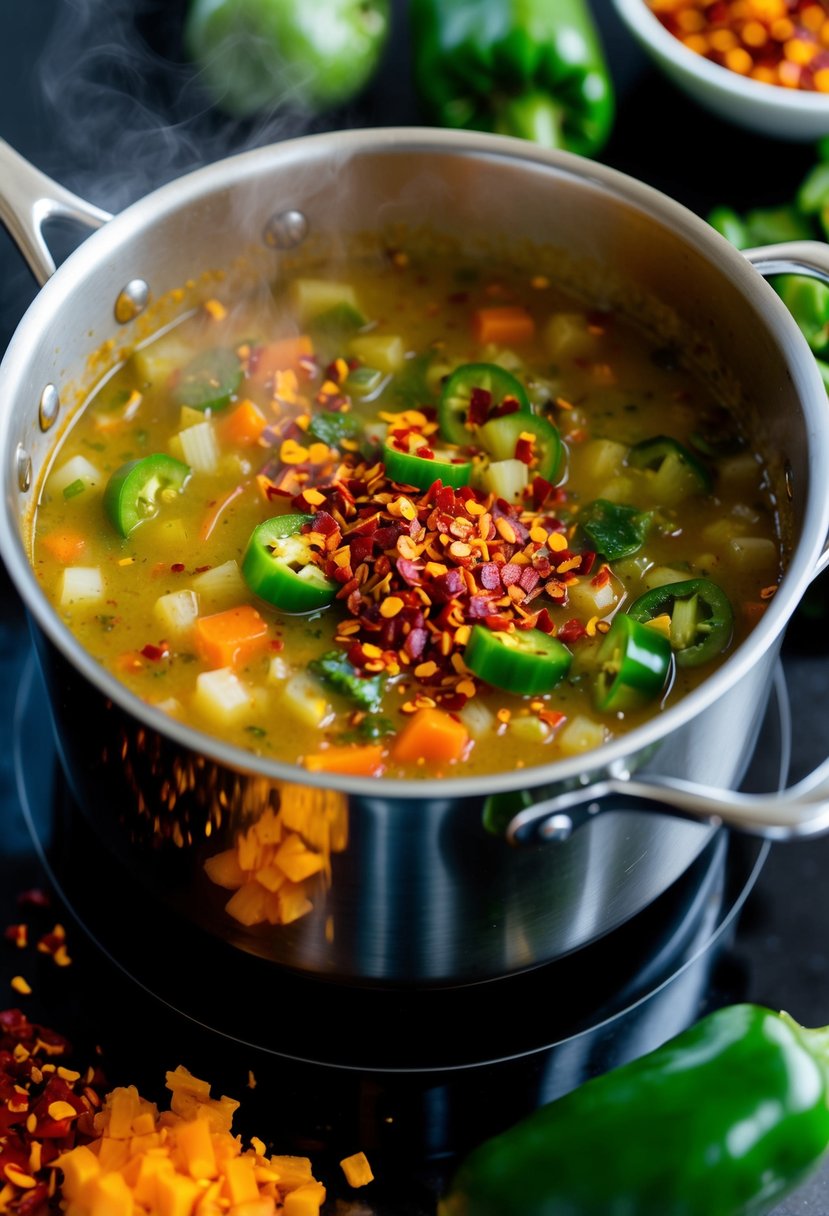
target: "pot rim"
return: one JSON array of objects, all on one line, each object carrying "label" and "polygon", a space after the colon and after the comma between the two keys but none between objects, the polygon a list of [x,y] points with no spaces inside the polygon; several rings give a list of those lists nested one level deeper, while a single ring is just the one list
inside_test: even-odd
[{"label": "pot rim", "polygon": [[311,773],[295,764],[257,756],[177,720],[141,700],[96,662],[65,626],[41,589],[19,534],[15,458],[17,437],[11,433],[12,408],[5,408],[0,417],[0,450],[4,451],[5,509],[0,514],[0,555],[31,617],[57,648],[88,681],[129,715],[180,745],[233,770],[285,782],[329,788],[367,797],[381,796],[411,799],[484,796],[551,785],[588,785],[599,773],[624,774],[632,758],[647,753],[668,735],[694,718],[734,685],[779,638],[816,570],[829,530],[829,497],[818,492],[826,482],[829,459],[829,419],[825,390],[810,349],[781,299],[742,255],[701,218],[664,193],[616,169],[564,151],[549,151],[513,137],[418,127],[337,131],[300,137],[225,158],[169,182],[136,201],[83,241],[40,291],[19,324],[0,367],[0,392],[4,400],[21,393],[35,340],[83,281],[137,231],[219,189],[240,187],[266,172],[325,154],[345,160],[361,154],[452,153],[483,159],[517,161],[593,184],[673,229],[697,253],[702,252],[734,283],[759,314],[787,360],[807,423],[809,487],[801,531],[780,585],[763,618],[731,656],[702,684],[655,718],[586,754],[524,768],[472,777],[416,778],[371,778]]}]

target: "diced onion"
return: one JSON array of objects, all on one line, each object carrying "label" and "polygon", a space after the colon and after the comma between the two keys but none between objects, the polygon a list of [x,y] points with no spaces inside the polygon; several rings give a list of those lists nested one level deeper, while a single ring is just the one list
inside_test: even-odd
[{"label": "diced onion", "polygon": [[165,632],[179,636],[189,632],[199,614],[199,599],[193,590],[182,590],[164,595],[155,600],[154,614]]},{"label": "diced onion", "polygon": [[565,724],[559,733],[557,740],[563,755],[576,755],[600,747],[605,740],[605,726],[583,715],[576,715]]},{"label": "diced onion", "polygon": [[219,460],[220,450],[211,421],[206,420],[178,432],[183,459],[194,471],[208,473],[216,472]]},{"label": "diced onion", "polygon": [[477,740],[481,738],[493,730],[496,721],[494,713],[489,709],[483,701],[476,697],[469,700],[458,712],[458,716],[471,736]]},{"label": "diced onion", "polygon": [[208,601],[213,606],[224,603],[232,604],[248,594],[238,563],[233,558],[226,562],[194,576],[191,580],[192,587],[198,594],[200,598]]}]

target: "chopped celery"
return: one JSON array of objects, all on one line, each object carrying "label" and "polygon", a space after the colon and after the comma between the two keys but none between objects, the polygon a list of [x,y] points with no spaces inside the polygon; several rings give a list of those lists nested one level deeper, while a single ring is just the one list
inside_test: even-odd
[{"label": "chopped celery", "polygon": [[195,425],[179,431],[177,436],[181,446],[182,458],[195,472],[214,473],[218,466],[220,451],[213,426],[210,421],[205,420]]}]

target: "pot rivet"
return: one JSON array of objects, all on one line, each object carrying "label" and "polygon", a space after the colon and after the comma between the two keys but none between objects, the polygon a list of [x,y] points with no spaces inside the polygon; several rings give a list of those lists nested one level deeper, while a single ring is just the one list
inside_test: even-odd
[{"label": "pot rivet", "polygon": [[145,280],[136,278],[132,280],[126,285],[117,298],[114,310],[115,318],[119,324],[126,324],[139,315],[147,306],[150,296],[150,289]]},{"label": "pot rivet", "polygon": [[45,432],[49,430],[57,419],[60,407],[59,394],[54,384],[48,383],[41,394],[39,406],[39,422],[41,430]]},{"label": "pot rivet", "polygon": [[32,463],[30,455],[20,443],[16,450],[16,458],[17,476],[19,488],[23,492],[28,491],[31,486],[32,480]]},{"label": "pot rivet", "polygon": [[265,227],[263,235],[264,243],[272,248],[285,249],[295,248],[304,240],[308,232],[308,220],[302,212],[295,210],[288,210],[271,217]]},{"label": "pot rivet", "polygon": [[573,829],[572,819],[567,814],[559,813],[548,817],[540,826],[540,835],[544,840],[553,841],[563,841],[569,839]]},{"label": "pot rivet", "polygon": [[784,482],[786,495],[789,501],[792,501],[794,496],[793,477],[793,470],[791,464],[787,461],[784,467]]}]

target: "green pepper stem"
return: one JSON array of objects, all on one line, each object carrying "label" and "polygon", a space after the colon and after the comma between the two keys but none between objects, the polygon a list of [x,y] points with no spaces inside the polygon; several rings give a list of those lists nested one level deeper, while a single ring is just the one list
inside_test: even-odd
[{"label": "green pepper stem", "polygon": [[817,1028],[804,1027],[785,1011],[780,1011],[780,1020],[788,1025],[801,1040],[814,1058],[820,1061],[829,1069],[829,1026]]},{"label": "green pepper stem", "polygon": [[550,149],[562,148],[566,146],[563,129],[566,111],[564,106],[546,92],[536,91],[496,103],[495,129],[497,133],[514,136],[528,140]]}]

